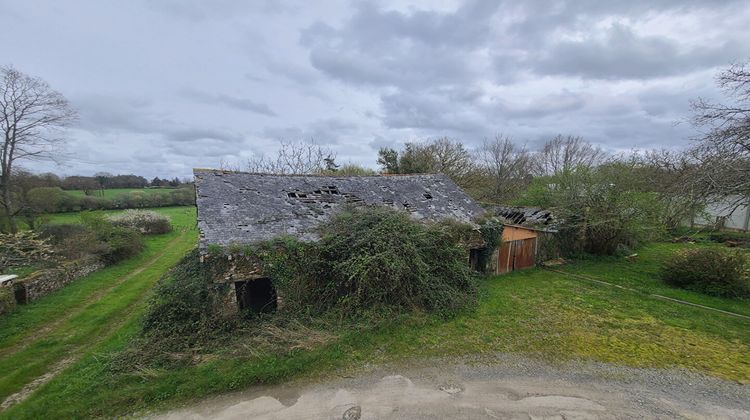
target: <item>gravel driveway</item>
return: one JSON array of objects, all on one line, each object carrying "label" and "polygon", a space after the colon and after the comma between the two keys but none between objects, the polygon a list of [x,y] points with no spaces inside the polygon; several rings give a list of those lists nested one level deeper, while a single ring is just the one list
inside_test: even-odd
[{"label": "gravel driveway", "polygon": [[458,419],[490,419],[689,418],[725,418],[750,419],[750,386],[725,381],[682,370],[637,369],[600,363],[574,362],[553,365],[515,355],[500,355],[476,360],[460,359],[422,361],[419,366],[392,366],[371,369],[360,376],[315,383],[301,383],[252,388],[245,392],[221,396],[156,417],[162,419],[389,419],[453,418]]}]

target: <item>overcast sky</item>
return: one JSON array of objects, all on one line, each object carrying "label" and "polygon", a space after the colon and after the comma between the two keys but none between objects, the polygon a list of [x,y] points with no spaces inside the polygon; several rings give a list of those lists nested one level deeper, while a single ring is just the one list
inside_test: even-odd
[{"label": "overcast sky", "polygon": [[694,130],[687,124],[675,124],[688,116],[691,97],[719,97],[712,79],[719,68],[750,57],[750,6],[747,1],[644,0],[508,1],[220,1],[176,0],[83,1],[0,0],[0,25],[4,32],[0,63],[42,78],[65,95],[80,112],[80,118],[71,132],[66,166],[36,163],[25,167],[38,171],[51,170],[62,174],[135,173],[147,176],[190,176],[192,167],[215,167],[222,161],[244,162],[253,154],[274,152],[279,140],[312,139],[337,151],[339,163],[351,161],[375,168],[377,148],[441,136],[457,138],[472,146],[501,132],[533,148],[556,133],[579,135],[611,151],[686,145]]}]

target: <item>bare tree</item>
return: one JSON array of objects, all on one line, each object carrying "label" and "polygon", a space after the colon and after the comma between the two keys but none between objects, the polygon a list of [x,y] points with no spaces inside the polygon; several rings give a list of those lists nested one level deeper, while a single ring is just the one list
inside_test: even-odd
[{"label": "bare tree", "polygon": [[482,199],[497,203],[504,203],[516,197],[519,192],[529,184],[533,167],[533,158],[525,146],[517,146],[509,136],[497,135],[493,141],[486,140],[476,153],[479,170],[485,177],[489,184],[484,191]]},{"label": "bare tree", "polygon": [[23,74],[12,67],[0,67],[0,129],[3,137],[0,141],[0,201],[10,232],[17,231],[15,217],[22,209],[14,203],[12,174],[18,161],[25,160],[56,159],[54,152],[63,139],[60,129],[66,126],[76,118],[77,114],[63,95],[53,89],[42,79]]},{"label": "bare tree", "polygon": [[701,132],[698,143],[691,150],[693,157],[700,162],[702,169],[697,175],[704,191],[727,199],[731,205],[739,205],[747,201],[750,196],[750,61],[730,66],[719,74],[716,79],[718,85],[732,102],[728,104],[716,104],[700,98],[690,103],[694,112],[692,122]]},{"label": "bare tree", "polygon": [[274,156],[270,156],[261,155],[255,156],[248,160],[247,165],[248,171],[262,173],[287,174],[306,174],[321,173],[329,169],[329,171],[338,167],[335,163],[336,154],[332,150],[319,146],[311,140],[306,142],[302,141],[290,142],[281,140],[279,148]]},{"label": "bare tree", "polygon": [[568,135],[564,136],[559,134],[546,142],[540,151],[536,154],[535,161],[535,173],[538,175],[553,175],[560,172],[569,171],[577,167],[581,167],[590,168],[603,163],[606,158],[606,153],[601,149],[590,144],[580,137]]}]

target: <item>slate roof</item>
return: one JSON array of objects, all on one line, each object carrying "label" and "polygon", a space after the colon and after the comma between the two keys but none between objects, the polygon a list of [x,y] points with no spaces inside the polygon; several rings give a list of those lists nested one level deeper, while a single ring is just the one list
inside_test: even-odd
[{"label": "slate roof", "polygon": [[316,240],[315,227],[349,204],[382,205],[409,212],[414,219],[429,221],[448,219],[467,222],[484,213],[483,209],[446,176],[442,174],[371,176],[333,176],[256,174],[214,170],[194,169],[198,210],[198,227],[200,231],[200,248],[204,250],[210,244],[252,243],[270,239],[281,235],[291,235],[304,240]]}]

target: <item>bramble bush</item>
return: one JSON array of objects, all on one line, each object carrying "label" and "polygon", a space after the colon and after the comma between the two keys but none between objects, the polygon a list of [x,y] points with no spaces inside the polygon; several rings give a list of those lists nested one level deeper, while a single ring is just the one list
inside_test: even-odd
[{"label": "bramble bush", "polygon": [[153,211],[143,210],[136,210],[130,209],[118,214],[112,215],[107,218],[114,225],[133,229],[145,234],[161,234],[170,232],[172,228],[169,217]]},{"label": "bramble bush", "polygon": [[721,297],[750,297],[750,282],[749,261],[746,253],[739,250],[701,248],[678,251],[663,265],[662,278],[665,282],[673,286]]},{"label": "bramble bush", "polygon": [[338,214],[320,228],[321,240],[311,246],[311,257],[296,276],[306,282],[309,292],[307,304],[322,311],[333,309],[339,310],[344,314],[352,314],[376,307],[387,307],[402,310],[424,310],[449,316],[473,302],[476,296],[476,287],[473,274],[467,263],[467,251],[459,242],[453,233],[453,227],[440,224],[427,225],[412,220],[406,213],[384,208],[358,208]]},{"label": "bramble bush", "polygon": [[143,250],[144,246],[142,235],[138,231],[128,228],[114,225],[103,216],[99,214],[89,214],[85,213],[80,216],[84,225],[94,235],[91,237],[103,244],[97,254],[105,264],[113,264],[136,255]]}]

